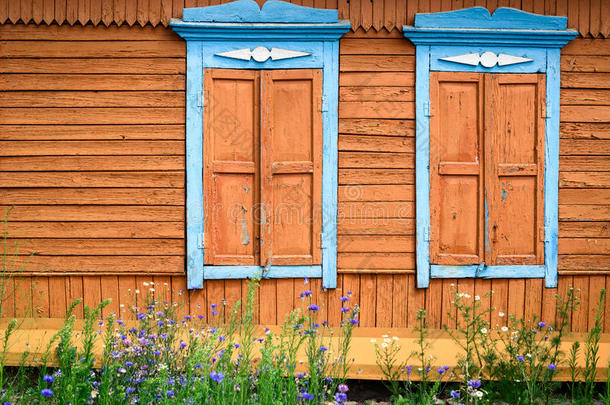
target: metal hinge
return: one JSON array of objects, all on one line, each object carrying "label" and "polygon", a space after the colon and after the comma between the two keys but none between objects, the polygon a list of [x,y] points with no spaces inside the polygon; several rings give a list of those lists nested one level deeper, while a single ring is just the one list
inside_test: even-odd
[{"label": "metal hinge", "polygon": [[323,112],[327,112],[328,110],[328,98],[326,94],[324,94],[322,95],[321,106],[321,111]]},{"label": "metal hinge", "polygon": [[429,226],[426,226],[424,229],[424,241],[429,242],[430,242],[430,230]]},{"label": "metal hinge", "polygon": [[197,106],[203,108],[205,105],[205,91],[202,91],[201,93],[200,91],[197,99]]},{"label": "metal hinge", "polygon": [[429,117],[431,116],[430,109],[431,109],[431,105],[429,101],[425,101],[423,107],[424,112],[424,116]]},{"label": "metal hinge", "polygon": [[324,236],[324,235],[321,231],[320,236],[320,249],[325,249]]},{"label": "metal hinge", "polygon": [[551,116],[551,103],[547,101],[543,105],[545,110],[543,114],[543,117],[546,118],[550,118]]},{"label": "metal hinge", "polygon": [[197,236],[197,248],[202,249],[204,249],[205,245],[204,239],[204,235],[203,233],[199,233]]},{"label": "metal hinge", "polygon": [[550,227],[546,226],[544,226],[544,235],[543,239],[544,243],[550,243],[551,239],[550,234]]}]

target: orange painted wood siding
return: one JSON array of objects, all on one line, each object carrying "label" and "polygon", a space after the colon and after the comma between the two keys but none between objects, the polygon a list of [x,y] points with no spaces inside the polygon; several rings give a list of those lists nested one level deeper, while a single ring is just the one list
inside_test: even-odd
[{"label": "orange painted wood siding", "polygon": [[[186,292],[184,253],[184,93],[185,45],[169,30],[161,28],[73,27],[7,25],[0,27],[3,40],[0,88],[0,208],[14,206],[7,225],[9,249],[19,244],[16,260],[9,260],[10,268],[26,270],[14,279],[3,315],[21,315],[33,304],[41,317],[61,317],[72,298],[82,296],[89,305],[99,297],[114,298],[107,312],[128,312],[136,288],[145,292],[144,281],[154,281],[157,296],[184,303],[183,311],[208,315],[210,303],[231,305],[244,296],[247,282],[236,280],[207,281],[203,290]],[[361,304],[361,324],[383,328],[415,326],[416,309],[427,308],[432,326],[450,325],[452,284],[461,291],[481,295],[492,288],[495,294],[484,303],[497,309],[489,316],[492,323],[506,322],[496,312],[553,319],[555,315],[554,293],[564,294],[570,284],[579,288],[584,302],[571,321],[573,330],[585,331],[593,320],[592,312],[600,287],[610,288],[610,107],[607,99],[610,91],[610,40],[577,39],[562,49],[562,62],[559,227],[559,289],[545,289],[541,280],[432,280],[429,290],[417,290],[414,275],[414,47],[396,34],[360,34],[341,40],[339,146],[338,290],[322,292],[319,279],[305,286],[302,280],[264,280],[257,298],[259,322],[280,323],[285,313],[301,303],[298,293],[307,288],[314,291],[314,299],[324,307],[322,316],[335,324],[340,320],[339,296],[352,292],[351,304]],[[605,330],[610,332],[610,307],[606,307]]]}]

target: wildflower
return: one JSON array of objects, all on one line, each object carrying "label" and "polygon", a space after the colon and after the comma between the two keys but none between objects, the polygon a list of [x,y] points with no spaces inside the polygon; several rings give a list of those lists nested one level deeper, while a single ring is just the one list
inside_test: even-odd
[{"label": "wildflower", "polygon": [[504,332],[507,332],[508,331],[508,327],[504,326],[502,328],[501,326],[501,330]]},{"label": "wildflower", "polygon": [[135,388],[133,387],[127,387],[125,391],[128,394],[133,393],[135,390]]},{"label": "wildflower", "polygon": [[480,380],[476,380],[472,379],[468,381],[468,386],[472,388],[479,388],[481,386],[481,382]]},{"label": "wildflower", "polygon": [[235,348],[240,348],[240,344],[236,343],[234,345]]},{"label": "wildflower", "polygon": [[477,295],[476,294],[474,298],[475,300],[476,301],[480,300],[480,296]]},{"label": "wildflower", "polygon": [[460,393],[459,391],[451,390],[450,393],[451,398],[458,398],[460,397]]},{"label": "wildflower", "polygon": [[122,367],[117,370],[119,374],[124,374],[128,371],[124,368]]},{"label": "wildflower", "polygon": [[212,316],[216,316],[218,313],[218,311],[214,310],[212,310],[211,313]]},{"label": "wildflower", "polygon": [[520,355],[518,357],[517,355],[517,359],[519,362],[523,362],[524,361],[524,357]]},{"label": "wildflower", "polygon": [[503,312],[499,312],[498,315],[500,317],[504,317],[505,315],[505,313]]},{"label": "wildflower", "polygon": [[345,393],[346,392],[349,390],[348,386],[345,384],[339,384],[337,388],[339,392]]},{"label": "wildflower", "polygon": [[444,374],[446,370],[444,368],[440,368],[436,371],[441,375],[445,375]]},{"label": "wildflower", "polygon": [[372,343],[376,343],[376,339],[375,338],[371,338],[370,341]]},{"label": "wildflower", "polygon": [[538,326],[541,328],[545,327],[547,324],[544,322],[538,322]]},{"label": "wildflower", "polygon": [[299,395],[299,399],[300,398],[304,400],[310,400],[314,399],[314,396],[305,391]]},{"label": "wildflower", "polygon": [[342,402],[346,400],[347,400],[347,395],[345,393],[338,392],[335,394],[335,398],[338,402]]},{"label": "wildflower", "polygon": [[186,342],[182,341],[180,343],[180,348],[182,349],[187,347],[188,346]]},{"label": "wildflower", "polygon": [[341,302],[346,302],[350,300],[351,299],[347,296],[341,296],[340,299]]},{"label": "wildflower", "polygon": [[212,371],[211,373],[210,371],[209,377],[214,381],[218,383],[222,382],[222,381],[224,378],[224,374],[221,372]]},{"label": "wildflower", "polygon": [[413,366],[406,366],[405,370],[406,370],[407,375],[410,375],[413,369]]},{"label": "wildflower", "polygon": [[129,367],[133,366],[133,362],[129,361],[128,360],[125,364],[125,366]]},{"label": "wildflower", "polygon": [[308,309],[311,311],[315,311],[314,312],[319,310],[319,306],[315,304],[311,304],[313,305],[310,305]]},{"label": "wildflower", "polygon": [[557,369],[556,368],[556,365],[552,363],[548,365],[548,369],[553,370]]},{"label": "wildflower", "polygon": [[349,320],[352,325],[357,325],[359,322],[359,320],[355,318],[350,318]]},{"label": "wildflower", "polygon": [[202,320],[203,319],[206,317],[203,315],[198,315],[198,319]]},{"label": "wildflower", "polygon": [[328,350],[328,348],[324,346],[321,346],[319,350],[322,352],[324,352]]},{"label": "wildflower", "polygon": [[387,348],[388,346],[388,344],[384,342],[385,343],[383,343],[380,345],[384,348]]},{"label": "wildflower", "polygon": [[307,278],[308,277],[304,278],[304,284],[308,284],[309,283],[309,279]]},{"label": "wildflower", "polygon": [[54,381],[54,377],[50,375],[45,375],[42,380],[45,382],[50,383],[52,383]]},{"label": "wildflower", "polygon": [[480,399],[483,397],[483,392],[478,390],[473,393],[473,396],[475,396]]},{"label": "wildflower", "polygon": [[297,373],[297,378],[303,378],[305,377],[305,373]]},{"label": "wildflower", "polygon": [[185,320],[191,320],[191,316],[190,315],[186,315],[184,316]]},{"label": "wildflower", "polygon": [[487,334],[488,331],[487,328],[482,328],[481,331],[482,334]]},{"label": "wildflower", "polygon": [[212,309],[216,309],[217,307],[217,305],[215,304],[211,304],[210,307]]},{"label": "wildflower", "polygon": [[171,398],[175,396],[173,395],[175,395],[173,391],[169,390],[167,391],[165,392],[167,393],[165,393],[168,398]]},{"label": "wildflower", "polygon": [[350,308],[348,307],[342,307],[341,310],[342,313],[346,313],[350,311]]},{"label": "wildflower", "polygon": [[300,294],[300,298],[308,297],[312,295],[312,292],[309,290],[307,290],[305,291]]},{"label": "wildflower", "polygon": [[155,355],[161,355],[161,351],[157,350],[154,350],[152,353]]},{"label": "wildflower", "polygon": [[53,391],[49,388],[45,388],[40,391],[40,393],[41,395],[48,398],[49,396],[50,398],[53,394]]}]

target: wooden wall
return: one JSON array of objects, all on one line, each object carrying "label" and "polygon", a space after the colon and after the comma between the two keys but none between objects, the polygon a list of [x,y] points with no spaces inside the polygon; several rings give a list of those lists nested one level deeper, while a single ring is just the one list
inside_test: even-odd
[{"label": "wooden wall", "polygon": [[[107,297],[114,298],[107,312],[128,308],[134,302],[133,293],[146,281],[155,281],[155,294],[185,303],[184,311],[203,315],[211,303],[233,303],[245,295],[245,281],[207,281],[204,290],[184,294],[184,133],[185,43],[166,28],[24,26],[20,24],[1,26],[0,81],[0,211],[15,205],[8,222],[9,248],[18,243],[18,265],[8,264],[14,270],[22,267],[25,272],[10,281],[11,294],[2,316],[24,315],[33,303],[40,317],[61,317],[72,298],[83,297],[88,305]],[[313,290],[315,301],[325,305],[324,316],[336,324],[340,316],[339,296],[351,290],[354,301],[361,305],[361,325],[387,328],[414,326],[416,308],[427,308],[434,328],[448,322],[452,283],[465,293],[482,294],[493,288],[495,294],[486,304],[519,316],[535,313],[547,321],[555,316],[553,294],[564,293],[570,284],[579,289],[584,304],[572,321],[574,330],[583,331],[591,324],[593,305],[601,288],[610,284],[610,40],[575,39],[562,54],[562,105],[560,183],[559,289],[544,289],[542,280],[433,280],[427,291],[414,288],[414,47],[396,31],[384,34],[350,34],[341,41],[339,169],[339,288],[322,294],[320,280],[311,280],[308,287],[300,280],[264,280],[258,298],[260,303],[259,322],[276,323],[299,302],[298,294],[307,287]],[[610,309],[608,305],[605,328],[610,332]]]}]

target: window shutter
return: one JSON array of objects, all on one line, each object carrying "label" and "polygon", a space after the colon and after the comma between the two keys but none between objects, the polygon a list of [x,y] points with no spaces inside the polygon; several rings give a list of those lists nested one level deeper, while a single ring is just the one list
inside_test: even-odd
[{"label": "window shutter", "polygon": [[321,232],[322,140],[322,122],[321,111],[322,77],[320,70],[298,70],[262,71],[261,176],[261,200],[262,204],[261,225],[261,265],[304,265],[321,264],[320,242]]},{"label": "window shutter", "polygon": [[242,70],[206,69],[204,76],[204,87],[206,91],[204,103],[204,174],[205,250],[205,263],[220,265],[259,265],[258,227],[256,211],[259,198],[259,130],[260,114],[259,107],[260,87],[259,72]]},{"label": "window shutter", "polygon": [[545,76],[534,74],[493,74],[486,77],[486,153],[489,166],[486,187],[488,192],[489,220],[488,224],[489,256],[485,259],[488,265],[523,265],[544,264],[544,148],[545,126]]},{"label": "window shutter", "polygon": [[430,76],[430,100],[431,106],[430,129],[430,206],[431,227],[430,248],[431,264],[457,265],[480,264],[483,260],[484,207],[483,200],[483,105],[483,75],[475,73],[432,72]]}]

